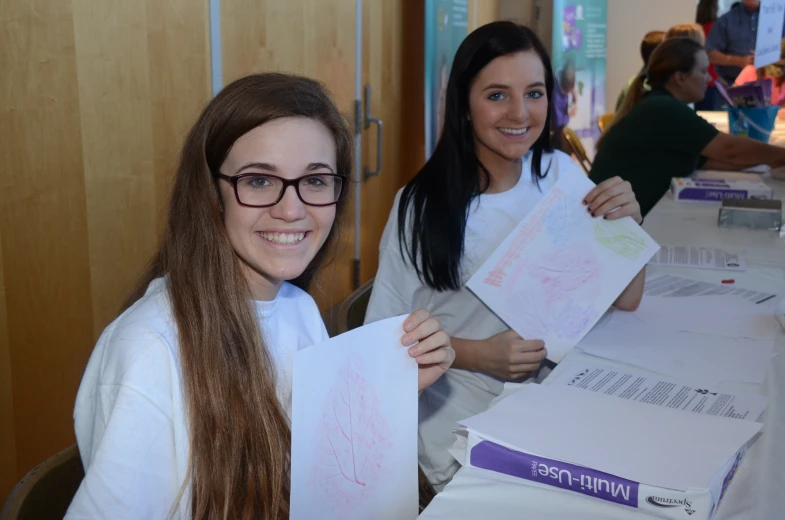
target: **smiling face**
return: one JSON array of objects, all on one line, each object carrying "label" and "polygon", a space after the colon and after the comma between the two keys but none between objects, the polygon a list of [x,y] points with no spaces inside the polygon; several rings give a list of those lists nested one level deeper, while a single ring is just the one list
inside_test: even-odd
[{"label": "smiling face", "polygon": [[508,160],[518,160],[526,154],[542,133],[548,113],[548,100],[544,65],[535,51],[531,50],[498,57],[492,61],[476,75],[469,94],[470,115],[478,158],[484,165],[502,158]]},{"label": "smiling face", "polygon": [[[260,208],[242,206],[237,201],[232,183],[223,179],[218,181],[223,210],[224,222],[230,242],[244,265],[253,296],[257,300],[269,300],[274,298],[282,282],[296,278],[303,273],[323,245],[331,230],[336,214],[336,206],[317,207],[304,204],[299,198],[293,185],[287,188],[282,198],[275,206]],[[336,171],[336,144],[330,131],[320,122],[305,118],[283,118],[269,122],[246,133],[235,142],[220,169],[220,173],[230,177],[247,173],[268,174],[287,179],[293,179],[315,173],[342,173]]]}]

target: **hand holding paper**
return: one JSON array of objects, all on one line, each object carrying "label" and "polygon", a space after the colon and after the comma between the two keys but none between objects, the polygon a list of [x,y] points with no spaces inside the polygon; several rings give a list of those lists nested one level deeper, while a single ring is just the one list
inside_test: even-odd
[{"label": "hand holding paper", "polygon": [[[557,362],[585,335],[660,247],[630,218],[611,219],[620,211],[635,213],[636,203],[629,202],[624,187],[610,182],[597,193],[593,191],[594,184],[585,177],[564,177],[557,182],[530,213],[502,243],[467,283],[467,287],[522,338],[536,338],[544,340],[549,359]],[[588,193],[595,193],[590,205],[595,211],[603,211],[604,206],[621,208],[603,218],[593,218],[583,203]],[[596,208],[597,197],[604,192],[603,199]],[[607,187],[618,186],[619,194]],[[612,200],[621,195],[623,199]]]},{"label": "hand holding paper", "polygon": [[593,188],[586,196],[583,201],[589,212],[595,217],[602,217],[608,220],[615,220],[629,216],[639,224],[643,221],[639,204],[630,183],[617,176],[606,180]]},{"label": "hand holding paper", "polygon": [[432,384],[448,370],[455,357],[455,353],[450,344],[450,338],[442,329],[440,322],[431,316],[426,309],[421,308],[413,312],[403,323],[405,333],[400,342],[405,346],[413,345],[408,350],[410,356],[415,358],[419,366],[418,375],[418,388],[420,392]]},{"label": "hand holding paper", "polygon": [[401,344],[404,317],[395,317],[364,326],[297,353],[294,362],[292,423],[291,490],[291,519],[412,519],[417,516],[418,502],[417,475],[417,434],[418,420],[417,379],[418,365]]}]

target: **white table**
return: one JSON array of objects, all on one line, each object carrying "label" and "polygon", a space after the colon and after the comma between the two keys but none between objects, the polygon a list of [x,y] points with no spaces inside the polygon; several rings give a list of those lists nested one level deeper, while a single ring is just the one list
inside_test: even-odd
[{"label": "white table", "polygon": [[[728,133],[729,127],[728,115],[726,111],[699,111],[696,113],[705,119],[723,133]],[[781,111],[775,123],[775,127],[769,140],[770,144],[775,144],[781,146],[785,145],[785,119],[779,119],[783,112]]]},{"label": "white table", "polygon": [[[579,495],[526,484],[512,478],[463,467],[420,517],[425,520],[463,520],[489,518],[493,520],[548,519],[612,520],[651,519],[650,515]],[[775,340],[775,350],[778,354],[772,362],[763,385],[728,382],[718,386],[719,390],[757,392],[769,396],[769,405],[763,416],[763,433],[751,446],[723,500],[715,519],[720,520],[772,520],[785,518],[785,333],[781,332]],[[746,250],[748,270],[742,273],[731,273],[738,286],[785,295],[785,239],[775,232],[718,228],[717,223],[718,203],[676,202],[667,194],[646,218],[644,228],[661,244],[721,247]],[[649,267],[651,273],[665,272],[714,283],[732,276],[727,272],[681,268]],[[631,372],[647,372],[632,366],[594,357],[574,349],[565,359],[586,360]],[[775,189],[775,198],[785,199],[785,183],[764,177],[764,181]],[[531,427],[542,427],[548,419],[544,418]]]}]

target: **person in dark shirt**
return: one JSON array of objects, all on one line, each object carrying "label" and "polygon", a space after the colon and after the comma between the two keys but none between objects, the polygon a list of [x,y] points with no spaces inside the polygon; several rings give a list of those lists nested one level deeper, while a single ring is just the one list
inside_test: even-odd
[{"label": "person in dark shirt", "polygon": [[709,79],[708,72],[709,62],[704,48],[693,40],[684,37],[664,41],[653,53],[646,71],[636,78],[625,101],[599,142],[590,177],[596,184],[617,175],[630,183],[645,216],[669,189],[671,178],[689,176],[696,168],[738,170],[761,164],[777,167],[785,165],[785,148],[772,146],[744,137],[723,134],[689,108],[687,104],[702,100]]},{"label": "person in dark shirt", "polygon": [[716,72],[722,80],[731,85],[744,67],[753,63],[753,54],[756,43],[760,4],[760,0],[743,0],[735,5],[714,23],[707,37],[706,47],[710,61],[716,65]]}]

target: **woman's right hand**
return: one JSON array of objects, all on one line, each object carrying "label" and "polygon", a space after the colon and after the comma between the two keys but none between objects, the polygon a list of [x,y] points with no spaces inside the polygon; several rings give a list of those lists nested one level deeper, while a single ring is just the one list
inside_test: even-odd
[{"label": "woman's right hand", "polygon": [[519,380],[539,369],[541,362],[546,358],[547,352],[543,340],[526,340],[522,338],[514,331],[510,329],[493,336],[482,342],[481,351],[476,352],[479,371],[489,374],[506,381],[512,381]]}]

